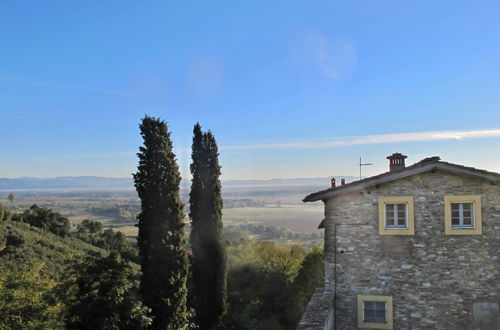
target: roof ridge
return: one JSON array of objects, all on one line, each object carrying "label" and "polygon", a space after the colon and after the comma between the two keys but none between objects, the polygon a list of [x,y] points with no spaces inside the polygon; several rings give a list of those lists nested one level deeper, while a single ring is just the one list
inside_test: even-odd
[{"label": "roof ridge", "polygon": [[[425,158],[418,162],[404,168],[396,172],[386,172],[339,186],[326,189],[310,194],[303,199],[304,202],[315,201],[330,197],[329,195],[340,195],[345,191],[346,193],[351,191],[356,190],[356,186],[361,185],[360,189],[369,186],[370,181],[376,181],[373,185],[389,182],[399,179],[433,170],[439,169],[445,171],[447,166],[449,172],[454,172],[458,175],[467,175],[467,174],[497,183],[500,182],[500,173],[492,172],[486,170],[478,169],[457,164],[441,161],[439,156],[435,156],[431,157]],[[464,171],[473,172],[471,173],[464,173]],[[347,188],[354,188],[352,189],[346,189]]]}]

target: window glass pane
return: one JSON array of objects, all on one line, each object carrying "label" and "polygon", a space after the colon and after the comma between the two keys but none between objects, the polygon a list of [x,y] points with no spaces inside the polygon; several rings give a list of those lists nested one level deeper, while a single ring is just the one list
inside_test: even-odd
[{"label": "window glass pane", "polygon": [[406,226],[406,204],[397,204],[398,214],[398,219],[397,224],[400,226]]},{"label": "window glass pane", "polygon": [[464,212],[467,211],[471,211],[472,209],[472,203],[464,203],[462,204]]},{"label": "window glass pane", "polygon": [[375,303],[377,302],[372,302],[366,301],[365,300],[364,305],[365,310],[371,310],[375,309]]},{"label": "window glass pane", "polygon": [[382,323],[386,322],[386,303],[384,302],[364,302],[364,321],[367,322],[375,322]]},{"label": "window glass pane", "polygon": [[452,226],[465,226],[472,227],[474,226],[473,222],[473,203],[451,203],[451,218]]},{"label": "window glass pane", "polygon": [[402,203],[398,203],[400,204],[386,204],[385,207],[386,223],[386,227],[405,227],[406,225],[406,204]]},{"label": "window glass pane", "polygon": [[365,310],[364,313],[365,313],[364,317],[364,321],[369,322],[374,322],[376,316],[375,315],[375,311],[371,310]]},{"label": "window glass pane", "polygon": [[387,321],[385,319],[386,312],[385,314],[385,308],[384,310],[378,311],[377,309],[375,319],[377,320],[374,322],[383,322]]},{"label": "window glass pane", "polygon": [[472,224],[472,218],[470,217],[464,217],[463,220],[463,225],[468,226],[466,225],[471,226]]},{"label": "window glass pane", "polygon": [[393,226],[395,222],[394,219],[395,218],[394,211],[394,204],[386,204],[385,208],[386,210],[386,226]]}]

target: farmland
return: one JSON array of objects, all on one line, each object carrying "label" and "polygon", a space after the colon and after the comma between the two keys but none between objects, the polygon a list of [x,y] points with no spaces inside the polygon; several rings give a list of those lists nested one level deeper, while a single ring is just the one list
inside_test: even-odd
[{"label": "farmland", "polygon": [[[319,186],[303,185],[229,185],[223,188],[224,201],[223,222],[228,232],[241,231],[250,238],[271,240],[284,244],[300,242],[308,245],[320,243],[323,232],[316,228],[323,217],[323,210],[322,203],[304,203],[300,200],[308,193],[324,188]],[[8,204],[9,209],[20,212],[34,204],[52,209],[69,218],[73,228],[84,219],[90,219],[102,222],[105,227],[121,231],[133,241],[137,237],[136,216],[140,211],[140,202],[134,191],[130,189],[114,190],[55,190],[14,191],[15,200],[11,203],[6,199],[8,192],[0,192],[3,204]],[[181,195],[184,205],[188,204],[188,189],[182,189]],[[187,217],[189,210],[187,206],[185,210],[187,227],[189,231],[189,222]]]}]

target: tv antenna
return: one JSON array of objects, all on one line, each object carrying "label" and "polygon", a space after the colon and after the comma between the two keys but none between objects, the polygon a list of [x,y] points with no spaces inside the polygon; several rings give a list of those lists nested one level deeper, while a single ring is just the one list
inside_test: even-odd
[{"label": "tv antenna", "polygon": [[359,161],[359,176],[361,181],[362,177],[362,166],[366,166],[373,165],[373,163],[362,163],[362,160],[360,156]]}]

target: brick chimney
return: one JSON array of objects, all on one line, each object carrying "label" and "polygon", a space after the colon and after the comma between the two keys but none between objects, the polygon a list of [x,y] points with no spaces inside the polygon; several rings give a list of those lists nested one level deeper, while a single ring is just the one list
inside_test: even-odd
[{"label": "brick chimney", "polygon": [[394,153],[391,155],[385,158],[389,159],[390,165],[390,172],[396,172],[401,170],[405,168],[405,160],[407,156],[400,153]]}]

